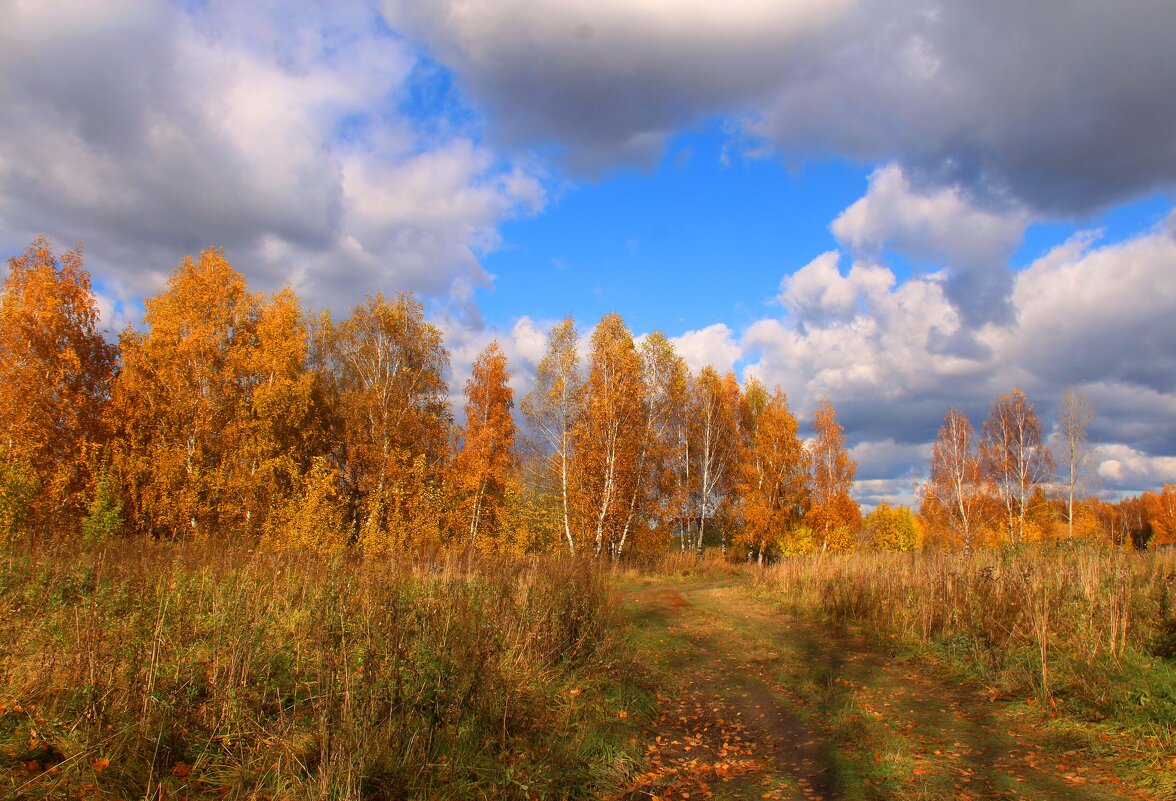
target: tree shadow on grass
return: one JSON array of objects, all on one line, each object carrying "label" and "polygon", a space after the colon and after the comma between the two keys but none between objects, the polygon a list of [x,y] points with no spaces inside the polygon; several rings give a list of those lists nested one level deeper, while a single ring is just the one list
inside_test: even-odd
[{"label": "tree shadow on grass", "polygon": [[1023,726],[1012,730],[1009,717],[973,689],[948,684],[911,662],[896,659],[848,635],[788,615],[742,590],[702,586],[660,586],[634,594],[629,615],[652,659],[660,661],[667,684],[677,696],[663,705],[673,713],[662,720],[662,743],[654,745],[659,766],[701,764],[712,773],[728,754],[711,735],[739,731],[753,742],[742,752],[750,766],[690,797],[702,797],[712,789],[718,797],[749,797],[825,799],[942,798],[1060,798],[1090,801],[1126,797],[1112,787],[1094,784],[1074,753],[1058,754],[1042,733]]}]

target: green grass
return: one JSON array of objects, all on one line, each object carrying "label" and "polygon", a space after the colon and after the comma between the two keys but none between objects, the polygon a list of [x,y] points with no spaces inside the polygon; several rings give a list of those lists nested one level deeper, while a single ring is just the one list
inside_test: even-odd
[{"label": "green grass", "polygon": [[967,560],[945,554],[884,555],[866,554],[785,561],[756,577],[761,594],[805,618],[849,630],[870,640],[876,648],[929,662],[959,685],[986,688],[994,698],[1015,703],[1039,725],[1064,737],[1069,749],[1112,759],[1125,778],[1162,793],[1176,793],[1176,660],[1161,655],[1164,638],[1173,621],[1168,599],[1176,588],[1176,560],[1172,556],[1051,547],[1014,553],[984,553]]},{"label": "green grass", "polygon": [[557,559],[498,561],[467,554],[390,560],[273,556],[224,547],[121,544],[104,549],[60,548],[0,555],[0,797],[44,798],[86,794],[99,798],[157,797],[224,798],[593,798],[622,783],[633,757],[629,743],[644,703],[608,578],[590,565]]}]

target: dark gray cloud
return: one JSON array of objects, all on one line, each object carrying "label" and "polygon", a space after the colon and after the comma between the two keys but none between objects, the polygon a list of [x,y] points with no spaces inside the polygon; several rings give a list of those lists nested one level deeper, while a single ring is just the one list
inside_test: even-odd
[{"label": "dark gray cloud", "polygon": [[392,0],[383,6],[390,25],[423,42],[456,73],[472,97],[487,109],[492,131],[512,145],[549,145],[563,151],[572,167],[591,172],[623,164],[649,164],[661,155],[668,137],[703,114],[738,109],[751,98],[767,95],[796,58],[795,53],[836,19],[848,2],[812,0],[784,3],[755,0],[730,5],[688,0],[672,3],[613,0],[533,2],[529,0],[422,2]]},{"label": "dark gray cloud", "polygon": [[1047,216],[1078,214],[1176,183],[1176,104],[1169,102],[1176,79],[1176,53],[1169,41],[1176,24],[1176,6],[1168,0],[1108,3],[1103,0],[1058,0],[958,3],[939,0],[865,0],[855,3],[670,3],[569,0],[496,2],[392,0],[384,5],[390,21],[426,44],[456,72],[506,142],[549,143],[565,148],[571,164],[595,168],[657,156],[668,136],[685,124],[713,114],[743,115],[745,132],[792,156],[829,152],[869,162],[899,161],[913,179],[936,185],[957,185],[995,205],[1013,200]]}]

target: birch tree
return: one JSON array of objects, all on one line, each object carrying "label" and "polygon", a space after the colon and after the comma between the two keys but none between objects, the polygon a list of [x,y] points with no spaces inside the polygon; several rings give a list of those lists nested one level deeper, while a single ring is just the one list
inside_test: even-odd
[{"label": "birch tree", "polygon": [[631,485],[629,503],[617,548],[617,557],[621,556],[630,539],[644,523],[676,514],[674,476],[674,461],[677,445],[677,421],[682,418],[687,396],[688,371],[683,360],[675,351],[672,343],[660,332],[655,332],[644,339],[639,349],[644,390],[641,410],[642,430],[636,468],[636,479]]},{"label": "birch tree", "polygon": [[18,257],[8,260],[9,273],[0,287],[0,507],[7,522],[0,529],[19,527],[19,522],[33,529],[48,530],[53,524],[68,529],[75,527],[84,511],[94,482],[91,467],[107,438],[103,417],[113,377],[115,352],[97,330],[98,310],[80,248],[55,256],[48,238],[39,237]]},{"label": "birch tree", "polygon": [[545,354],[537,366],[533,390],[522,401],[521,408],[540,449],[539,460],[559,497],[562,529],[569,552],[574,554],[578,548],[573,519],[575,502],[573,480],[573,433],[580,416],[580,379],[577,349],[578,338],[573,319],[569,317],[554,326],[548,334]]},{"label": "birch tree", "polygon": [[248,452],[254,429],[249,410],[255,382],[253,366],[257,342],[259,298],[248,292],[244,277],[227,262],[219,249],[208,249],[196,259],[188,256],[171,276],[163,292],[146,301],[145,331],[125,330],[120,340],[123,362],[115,384],[112,402],[115,430],[114,465],[133,515],[147,535],[175,537],[226,537],[248,526],[253,462]]},{"label": "birch tree", "polygon": [[475,543],[482,532],[493,536],[501,533],[508,493],[515,482],[520,464],[515,449],[515,425],[512,413],[514,404],[506,358],[497,341],[493,341],[475,360],[471,377],[465,386],[466,406],[466,423],[460,432],[461,448],[455,458],[453,471],[465,517],[468,521],[467,529],[469,541]]},{"label": "birch tree", "polygon": [[1067,533],[1069,541],[1074,539],[1074,516],[1075,496],[1084,478],[1089,457],[1087,429],[1093,418],[1093,409],[1085,393],[1070,385],[1063,393],[1060,423],[1060,429],[1068,470],[1066,479],[1067,483]]},{"label": "birch tree", "polygon": [[786,532],[798,523],[808,502],[808,455],[798,435],[798,424],[789,409],[786,395],[777,387],[770,396],[758,381],[752,379],[745,388],[742,406],[744,445],[738,488],[744,527],[743,538],[757,561],[762,564],[769,549]]},{"label": "birch tree", "polygon": [[354,308],[349,318],[337,325],[325,317],[318,330],[319,360],[335,414],[330,453],[345,487],[355,539],[368,551],[386,551],[406,541],[410,535],[423,538],[439,536],[440,500],[437,496],[441,475],[446,466],[450,420],[446,384],[442,374],[449,362],[439,329],[425,320],[422,305],[409,294],[400,294],[389,300],[379,293]]},{"label": "birch tree", "polygon": [[[952,406],[947,413],[933,446],[929,480],[924,489],[924,496],[934,501],[936,507],[948,518],[950,531],[959,532],[964,555],[970,555],[977,508],[984,492],[981,466],[974,438],[974,430],[966,415]],[[953,536],[950,541],[953,551],[955,541]]]},{"label": "birch tree", "polygon": [[994,484],[1005,511],[1008,537],[1012,545],[1020,545],[1024,539],[1026,517],[1035,491],[1051,479],[1053,465],[1052,456],[1042,441],[1041,427],[1032,405],[1020,389],[1015,389],[994,401],[990,408],[990,415],[984,424],[981,458],[987,476]]},{"label": "birch tree", "polygon": [[835,412],[829,400],[823,400],[816,411],[813,423],[816,435],[810,449],[812,470],[811,477],[811,503],[810,517],[814,534],[820,539],[822,549],[847,551],[854,549],[856,534],[862,524],[860,510],[850,494],[856,471],[856,463],[848,457],[845,447],[844,429],[837,420]]},{"label": "birch tree", "polygon": [[593,333],[587,377],[583,389],[582,414],[574,431],[585,517],[591,529],[595,557],[606,552],[616,557],[631,520],[634,504],[642,489],[642,456],[648,455],[649,421],[641,359],[630,332],[618,314],[610,313],[601,319]]},{"label": "birch tree", "polygon": [[707,521],[715,519],[728,495],[736,463],[737,452],[739,387],[733,373],[723,378],[712,367],[708,366],[702,370],[694,383],[690,409],[689,440],[689,453],[692,473],[690,486],[693,503],[692,513],[698,525],[694,547],[702,555]]}]

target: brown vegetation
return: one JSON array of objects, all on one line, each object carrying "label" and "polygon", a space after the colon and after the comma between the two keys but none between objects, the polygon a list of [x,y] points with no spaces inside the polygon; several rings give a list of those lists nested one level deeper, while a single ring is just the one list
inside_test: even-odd
[{"label": "brown vegetation", "polygon": [[472,553],[410,558],[328,559],[196,546],[156,545],[145,549],[128,544],[91,551],[65,547],[5,553],[0,564],[0,797],[54,798],[100,791],[99,797],[435,798],[466,798],[497,786],[501,797],[594,797],[616,771],[615,688],[627,684],[628,668],[606,577],[587,563],[554,558],[494,560]]}]

